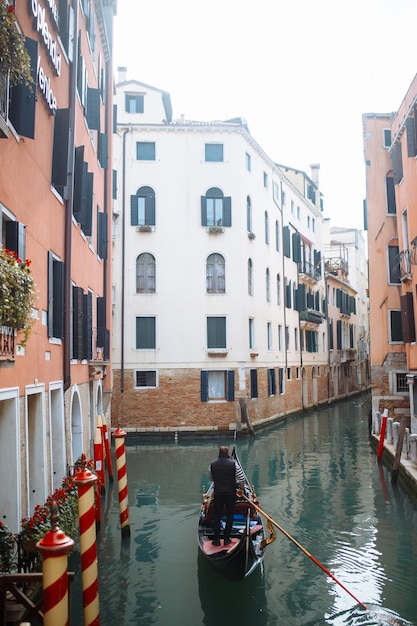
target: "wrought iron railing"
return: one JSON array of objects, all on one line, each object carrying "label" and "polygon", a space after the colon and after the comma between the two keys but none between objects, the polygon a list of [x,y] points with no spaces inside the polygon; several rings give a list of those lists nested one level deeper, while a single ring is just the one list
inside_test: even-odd
[{"label": "wrought iron railing", "polygon": [[14,359],[15,355],[15,333],[13,329],[4,326],[0,326],[0,359]]}]

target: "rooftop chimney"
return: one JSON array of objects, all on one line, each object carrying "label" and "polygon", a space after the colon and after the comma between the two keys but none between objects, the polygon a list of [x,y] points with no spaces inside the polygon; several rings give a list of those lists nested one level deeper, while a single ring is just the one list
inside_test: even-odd
[{"label": "rooftop chimney", "polygon": [[119,66],[117,67],[118,75],[118,82],[124,82],[126,81],[127,67]]},{"label": "rooftop chimney", "polygon": [[314,183],[319,187],[319,174],[320,164],[318,163],[314,163],[316,164],[310,164],[311,172],[311,178]]}]

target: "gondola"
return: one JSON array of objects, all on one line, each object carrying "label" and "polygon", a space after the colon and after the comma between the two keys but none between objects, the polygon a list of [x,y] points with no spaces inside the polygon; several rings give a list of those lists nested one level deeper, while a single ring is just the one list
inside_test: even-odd
[{"label": "gondola", "polygon": [[[262,563],[266,545],[275,539],[275,531],[268,525],[271,535],[266,539],[261,516],[242,495],[243,493],[254,504],[258,505],[258,501],[255,493],[246,476],[234,447],[230,456],[239,464],[245,476],[244,490],[237,492],[232,532],[230,537],[231,541],[230,545],[224,546],[222,537],[220,541],[220,546],[214,546],[212,542],[214,537],[213,500],[214,485],[211,483],[207,492],[203,494],[203,502],[199,513],[198,528],[198,542],[201,553],[212,565],[218,572],[230,578],[243,579],[253,572],[257,566]],[[222,518],[222,523],[226,520]]]}]

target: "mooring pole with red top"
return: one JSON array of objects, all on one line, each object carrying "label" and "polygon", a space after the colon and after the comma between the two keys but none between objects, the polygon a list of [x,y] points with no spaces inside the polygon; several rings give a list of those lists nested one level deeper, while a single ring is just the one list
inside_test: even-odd
[{"label": "mooring pole with red top", "polygon": [[107,464],[108,477],[110,482],[113,482],[113,474],[111,454],[109,437],[107,424],[106,419],[104,413],[101,416],[102,425],[103,429],[102,428],[103,437],[105,448],[105,452]]},{"label": "mooring pole with red top", "polygon": [[51,529],[45,535],[36,545],[42,556],[43,560],[42,566],[43,574],[42,582],[43,584],[43,605],[44,613],[43,622],[44,626],[68,626],[69,622],[68,574],[68,554],[75,542],[58,528],[58,522],[59,516],[57,503],[54,501],[51,506]]},{"label": "mooring pole with red top", "polygon": [[388,414],[388,409],[384,409],[384,411],[381,417],[382,417],[379,444],[377,455],[377,459],[380,460],[382,457],[384,445],[385,436]]},{"label": "mooring pole with red top", "polygon": [[84,626],[99,626],[100,622],[99,609],[98,576],[96,533],[94,503],[94,488],[97,478],[92,472],[84,467],[76,476],[74,480],[78,490],[78,507],[80,534],[81,572],[83,600]]},{"label": "mooring pole with red top", "polygon": [[101,420],[97,416],[97,425],[95,430],[94,443],[94,464],[97,475],[99,479],[99,492],[104,495],[105,492],[105,483],[104,460],[104,453],[103,455],[104,448],[102,434]]},{"label": "mooring pole with red top", "polygon": [[118,428],[112,433],[115,440],[116,456],[116,464],[118,480],[119,510],[120,508],[120,519],[122,535],[122,539],[130,536],[129,512],[128,505],[127,471],[126,466],[125,442],[126,432],[119,428]]}]

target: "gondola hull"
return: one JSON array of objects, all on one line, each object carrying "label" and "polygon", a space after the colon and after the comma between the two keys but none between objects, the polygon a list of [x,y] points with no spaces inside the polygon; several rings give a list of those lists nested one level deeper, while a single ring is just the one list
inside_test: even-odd
[{"label": "gondola hull", "polygon": [[[201,553],[219,573],[229,578],[242,579],[252,573],[257,566],[261,564],[264,556],[265,544],[264,528],[261,517],[249,503],[242,498],[237,497],[233,525],[229,545],[225,546],[221,537],[220,546],[214,546],[212,542],[214,538],[213,511],[213,484],[203,497],[203,503],[200,511],[198,527],[198,542]],[[257,504],[256,496],[247,480],[245,486],[245,493]],[[239,460],[233,448],[232,457],[240,464]]]}]

